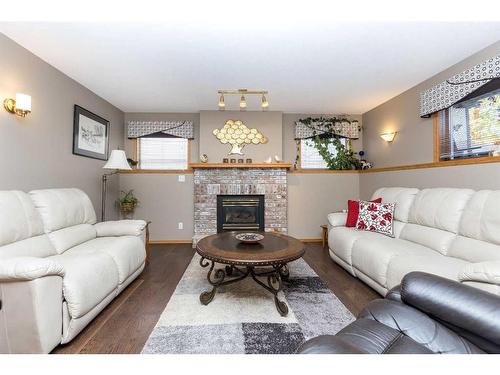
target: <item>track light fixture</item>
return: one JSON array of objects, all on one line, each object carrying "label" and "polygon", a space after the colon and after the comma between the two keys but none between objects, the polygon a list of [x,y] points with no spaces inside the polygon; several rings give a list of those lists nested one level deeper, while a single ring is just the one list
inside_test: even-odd
[{"label": "track light fixture", "polygon": [[218,104],[219,110],[225,110],[225,106],[224,95],[240,95],[239,107],[241,111],[245,111],[247,108],[247,102],[246,100],[248,95],[261,95],[261,106],[262,110],[267,110],[269,106],[269,103],[266,97],[268,93],[267,91],[259,90],[238,89],[236,90],[218,90],[218,94],[220,95]]}]

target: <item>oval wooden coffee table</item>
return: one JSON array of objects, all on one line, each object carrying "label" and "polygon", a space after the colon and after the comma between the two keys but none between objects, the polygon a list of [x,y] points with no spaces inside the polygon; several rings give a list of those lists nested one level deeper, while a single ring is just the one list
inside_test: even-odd
[{"label": "oval wooden coffee table", "polygon": [[[305,251],[302,242],[290,236],[274,233],[263,233],[264,239],[254,244],[246,244],[239,241],[233,236],[238,232],[222,232],[202,239],[197,243],[196,250],[201,257],[200,264],[204,268],[210,266],[207,276],[208,282],[213,286],[211,291],[201,293],[200,300],[202,304],[207,305],[213,300],[218,287],[234,283],[242,280],[249,276],[264,288],[273,294],[277,310],[283,316],[288,315],[288,307],[285,302],[278,300],[278,294],[282,289],[282,280],[287,280],[290,274],[286,264],[302,257]],[[225,264],[225,269],[218,269],[214,271],[215,263]],[[258,278],[264,278],[265,282]]]}]

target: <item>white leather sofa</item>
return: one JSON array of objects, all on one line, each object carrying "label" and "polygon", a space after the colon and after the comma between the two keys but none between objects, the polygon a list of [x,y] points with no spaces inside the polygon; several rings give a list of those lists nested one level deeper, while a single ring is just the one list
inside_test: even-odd
[{"label": "white leather sofa", "polygon": [[379,234],[345,227],[346,213],[333,213],[328,215],[329,227],[328,240],[330,257],[349,272],[363,281],[384,296],[390,288],[399,284],[404,276],[411,271],[423,271],[451,279],[500,295],[500,191],[475,191],[467,189],[440,188],[419,190],[412,188],[382,188],[373,193],[372,199],[380,197],[386,202],[395,202],[394,238]]},{"label": "white leather sofa", "polygon": [[142,272],[145,262],[144,230],[146,223],[141,220],[127,220],[96,223],[96,214],[88,196],[79,189],[50,189],[33,191],[28,194],[21,191],[0,191],[0,353],[48,353],[60,343],[68,343],[129,284]]}]

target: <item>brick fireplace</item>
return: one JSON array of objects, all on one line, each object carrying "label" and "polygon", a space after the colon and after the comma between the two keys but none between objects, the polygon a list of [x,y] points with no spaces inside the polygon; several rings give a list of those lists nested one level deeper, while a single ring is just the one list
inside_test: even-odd
[{"label": "brick fireplace", "polygon": [[194,170],[194,234],[193,243],[206,236],[217,233],[217,213],[218,197],[227,195],[236,196],[255,196],[262,195],[264,199],[264,230],[287,233],[287,167],[273,164],[268,167],[220,167],[207,165],[193,166]]}]

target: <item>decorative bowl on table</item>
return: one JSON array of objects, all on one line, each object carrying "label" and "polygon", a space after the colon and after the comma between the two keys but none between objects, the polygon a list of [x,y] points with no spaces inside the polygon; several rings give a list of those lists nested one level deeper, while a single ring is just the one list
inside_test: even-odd
[{"label": "decorative bowl on table", "polygon": [[263,239],[264,239],[264,235],[257,233],[247,232],[249,233],[239,233],[235,235],[235,238],[240,241],[244,243],[257,243]]}]

